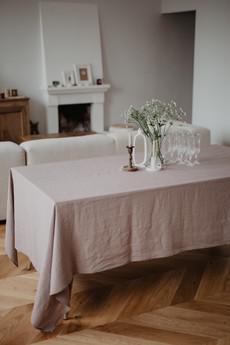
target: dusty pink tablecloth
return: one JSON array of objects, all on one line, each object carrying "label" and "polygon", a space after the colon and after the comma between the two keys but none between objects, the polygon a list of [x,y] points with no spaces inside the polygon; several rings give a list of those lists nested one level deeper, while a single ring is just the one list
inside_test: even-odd
[{"label": "dusty pink tablecloth", "polygon": [[132,173],[123,172],[120,168],[126,161],[128,157],[108,157],[39,165],[12,169],[10,177],[6,234],[6,251],[13,262],[17,265],[17,250],[27,254],[40,275],[32,317],[32,322],[35,327],[48,331],[52,331],[68,309],[69,298],[68,287],[75,273],[93,273],[123,265],[129,262],[168,256],[184,250],[214,246],[230,243],[230,148],[214,146],[206,150],[201,158],[201,164],[192,168],[175,165],[170,166],[165,170],[155,173],[143,171]]}]

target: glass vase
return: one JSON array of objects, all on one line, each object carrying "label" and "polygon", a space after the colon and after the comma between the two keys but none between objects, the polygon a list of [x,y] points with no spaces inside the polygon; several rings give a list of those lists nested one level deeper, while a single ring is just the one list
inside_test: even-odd
[{"label": "glass vase", "polygon": [[151,144],[151,151],[150,158],[147,165],[146,170],[149,171],[158,171],[163,169],[164,165],[164,159],[161,150],[161,144],[159,139],[157,140],[156,138]]}]

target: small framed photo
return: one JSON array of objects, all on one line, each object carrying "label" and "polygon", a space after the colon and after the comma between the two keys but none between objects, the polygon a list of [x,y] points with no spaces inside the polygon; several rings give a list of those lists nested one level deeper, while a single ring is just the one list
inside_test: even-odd
[{"label": "small framed photo", "polygon": [[75,75],[74,71],[63,71],[62,74],[62,78],[64,86],[68,87],[76,85],[75,79]]},{"label": "small framed photo", "polygon": [[89,64],[85,64],[87,65],[74,65],[74,69],[76,81],[77,85],[87,86],[88,85],[92,85],[92,76],[91,65]]}]

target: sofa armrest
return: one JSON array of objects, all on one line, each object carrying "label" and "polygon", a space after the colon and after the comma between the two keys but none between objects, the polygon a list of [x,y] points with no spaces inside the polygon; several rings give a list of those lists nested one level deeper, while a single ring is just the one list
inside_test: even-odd
[{"label": "sofa armrest", "polygon": [[0,220],[2,220],[6,219],[6,207],[7,201],[8,181],[10,168],[17,166],[21,166],[25,165],[25,154],[22,148],[18,145],[12,142],[7,142],[2,141],[4,142],[0,142]]}]

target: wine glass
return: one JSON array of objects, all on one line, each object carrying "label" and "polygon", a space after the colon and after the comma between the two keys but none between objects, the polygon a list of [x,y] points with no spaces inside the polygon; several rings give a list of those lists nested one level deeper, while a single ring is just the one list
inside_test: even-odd
[{"label": "wine glass", "polygon": [[170,163],[170,133],[168,133],[164,138],[162,142],[162,151],[164,159],[164,161],[166,165]]},{"label": "wine glass", "polygon": [[200,153],[200,133],[194,133],[194,164],[197,165],[201,163],[198,161],[198,157]]},{"label": "wine glass", "polygon": [[186,152],[186,136],[184,132],[179,132],[181,133],[177,133],[176,138],[177,136],[177,145],[178,159],[177,161],[179,165],[182,165],[186,163],[186,156],[185,158]]},{"label": "wine glass", "polygon": [[167,157],[167,163],[170,164],[176,163],[177,159],[177,147],[176,134],[172,132],[173,133],[167,133],[166,137]]},{"label": "wine glass", "polygon": [[190,131],[186,131],[186,148],[185,159],[185,163],[187,166],[191,166],[193,165],[191,161],[192,161],[192,146],[191,135]]}]

